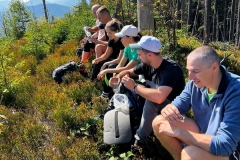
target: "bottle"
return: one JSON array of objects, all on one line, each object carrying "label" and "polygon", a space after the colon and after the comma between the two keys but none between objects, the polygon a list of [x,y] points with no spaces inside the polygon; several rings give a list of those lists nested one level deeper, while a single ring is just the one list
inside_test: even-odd
[{"label": "bottle", "polygon": [[[90,37],[91,35],[91,33],[86,29],[89,27],[86,26],[83,28],[87,37]],[[88,38],[89,43],[93,43],[89,40]]]}]

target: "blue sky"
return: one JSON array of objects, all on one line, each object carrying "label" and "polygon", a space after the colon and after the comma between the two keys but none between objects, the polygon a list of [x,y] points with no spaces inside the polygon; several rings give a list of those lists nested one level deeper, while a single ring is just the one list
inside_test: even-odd
[{"label": "blue sky", "polygon": [[[57,0],[45,0],[52,3],[57,2],[59,1]],[[25,2],[32,1],[30,0],[21,0],[19,1]],[[70,0],[58,0],[61,1],[67,1],[65,2],[70,1],[72,0]],[[12,1],[10,0],[0,0],[1,1]]]},{"label": "blue sky", "polygon": [[[21,0],[19,1],[26,2],[30,0],[28,0]],[[0,0],[1,1],[12,1],[10,0]]]},{"label": "blue sky", "polygon": [[[52,3],[64,3],[68,2],[73,1],[79,2],[79,0],[45,0]],[[19,1],[25,2],[32,1],[30,0],[21,0]],[[1,1],[9,1],[9,2],[12,0],[0,0]],[[38,0],[41,1],[42,3],[42,0]],[[89,0],[87,0],[87,1],[88,1]]]},{"label": "blue sky", "polygon": [[[47,3],[53,3],[62,5],[66,6],[71,7],[81,1],[82,0],[46,0]],[[27,5],[35,5],[42,4],[42,0],[21,0],[19,1],[26,2],[27,2]],[[8,4],[11,0],[0,0],[0,11],[3,8],[7,8]],[[86,1],[89,2],[89,0]]]}]

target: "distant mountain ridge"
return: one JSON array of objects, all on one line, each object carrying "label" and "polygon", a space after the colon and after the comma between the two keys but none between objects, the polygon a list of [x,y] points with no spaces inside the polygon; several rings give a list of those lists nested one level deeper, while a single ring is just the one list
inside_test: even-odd
[{"label": "distant mountain ridge", "polygon": [[[56,4],[64,6],[71,7],[79,3],[81,1],[79,0],[50,0],[45,2],[47,3],[45,4]],[[37,5],[42,4],[42,0],[31,0],[27,2],[24,4],[28,6],[33,6]],[[86,1],[89,3],[89,0]]]},{"label": "distant mountain ridge", "polygon": [[[46,1],[46,4],[56,4],[64,6],[71,7],[81,2],[80,0],[50,0]],[[10,0],[0,0],[0,12],[2,12],[7,9],[10,3]],[[42,4],[42,0],[28,0],[30,1],[23,3],[27,6],[35,6],[41,4]],[[86,0],[87,3],[90,3],[90,0]]]},{"label": "distant mountain ridge", "polygon": [[[55,3],[53,3],[46,1],[46,3],[47,7],[49,16],[60,17],[64,15],[66,13],[71,11],[72,6],[77,5],[75,4],[79,3],[79,0],[70,0],[66,2],[66,0],[59,0]],[[44,12],[43,5],[41,0],[31,0],[25,3],[24,3],[29,10],[38,17],[44,16]],[[10,2],[5,0],[6,1],[0,1],[0,14],[8,9],[9,5]],[[67,4],[66,6],[61,4],[63,4],[63,3]],[[1,22],[1,18],[0,20]]]},{"label": "distant mountain ridge", "polygon": [[[51,16],[60,17],[64,15],[65,13],[70,12],[71,12],[71,8],[69,7],[57,4],[45,4],[47,5],[48,15]],[[37,4],[39,5],[31,6],[27,6],[28,9],[34,14],[38,17],[44,16],[44,12],[43,5],[41,4]]]}]

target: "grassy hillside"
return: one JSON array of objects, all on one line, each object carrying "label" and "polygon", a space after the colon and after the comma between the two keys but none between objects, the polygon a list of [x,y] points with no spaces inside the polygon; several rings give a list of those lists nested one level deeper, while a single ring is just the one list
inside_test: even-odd
[{"label": "grassy hillside", "polygon": [[[149,138],[152,140],[148,148],[148,152],[144,151],[139,155],[132,155],[129,151],[130,144],[119,145],[107,145],[103,143],[103,120],[98,117],[108,105],[108,100],[100,98],[102,90],[102,81],[91,81],[83,76],[77,71],[67,74],[63,83],[59,85],[51,78],[52,72],[55,68],[72,60],[79,61],[75,53],[75,51],[79,44],[79,40],[85,36],[82,28],[86,25],[90,26],[94,24],[94,19],[90,10],[90,6],[84,4],[76,8],[72,14],[67,14],[63,19],[55,19],[47,24],[44,20],[37,21],[31,20],[28,24],[27,29],[22,38],[18,39],[13,39],[10,37],[0,38],[0,124],[0,159],[60,159],[58,160],[67,159],[165,159],[170,160],[172,158],[152,134]],[[175,60],[181,65],[185,72],[186,79],[187,81],[187,73],[185,69],[186,57],[188,53],[202,44],[194,37],[190,37],[181,30],[177,30],[177,46],[173,51],[168,40],[168,35],[165,28],[160,28],[155,32],[149,32],[160,39],[163,44],[162,54],[166,55]],[[227,43],[214,42],[209,45],[214,47],[222,58],[227,57],[223,64],[231,71],[240,75],[240,68],[239,64],[240,51],[236,49]],[[90,72],[92,68],[91,63],[86,70]]]},{"label": "grassy hillside", "polygon": [[[5,122],[0,127],[0,151],[1,159],[76,159],[107,159],[113,156],[120,157],[121,153],[125,153],[127,158],[127,151],[118,146],[109,146],[103,143],[103,121],[97,117],[107,106],[108,102],[100,97],[102,89],[102,82],[98,81],[92,82],[77,72],[73,72],[66,75],[64,83],[58,85],[51,77],[52,71],[58,66],[72,60],[78,60],[75,51],[78,45],[78,40],[73,40],[69,41],[64,44],[55,46],[55,51],[39,62],[35,60],[33,56],[27,56],[21,51],[21,47],[27,45],[27,39],[22,39],[12,43],[2,42],[9,45],[2,46],[1,55],[2,72],[1,77],[1,99],[0,114],[5,116],[7,119],[1,118],[1,122]],[[174,54],[167,54],[179,62],[184,65],[185,57],[187,53],[199,44],[195,39],[189,38],[179,38],[179,52]],[[230,47],[224,50],[220,48],[222,44],[214,44],[221,56],[231,54],[226,62],[230,69],[239,74],[238,63],[238,57],[240,52]],[[135,155],[134,159],[148,157],[153,158],[157,156],[161,159],[165,157],[169,158],[171,157],[161,146],[154,136],[151,136],[153,142],[150,147],[150,151],[139,156]],[[167,53],[167,49],[162,52]],[[91,71],[91,66],[87,69]]]}]

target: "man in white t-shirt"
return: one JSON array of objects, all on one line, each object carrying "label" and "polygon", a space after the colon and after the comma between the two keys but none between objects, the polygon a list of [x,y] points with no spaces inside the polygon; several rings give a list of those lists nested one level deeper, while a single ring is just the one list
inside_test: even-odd
[{"label": "man in white t-shirt", "polygon": [[[98,27],[100,24],[99,20],[97,18],[96,12],[101,6],[98,4],[94,4],[96,5],[93,5],[91,9],[93,14],[96,19],[96,26],[92,27],[90,27],[86,26],[88,31],[91,32],[96,32],[92,35],[95,39],[96,38],[99,40],[105,41],[106,37],[105,39],[105,33],[104,29],[100,29],[99,31]],[[81,57],[81,61],[82,63],[86,63],[87,62],[89,57],[94,51],[95,47],[95,43],[91,42],[89,42],[88,38],[85,38],[80,41],[81,45],[83,48],[82,54]]]}]

